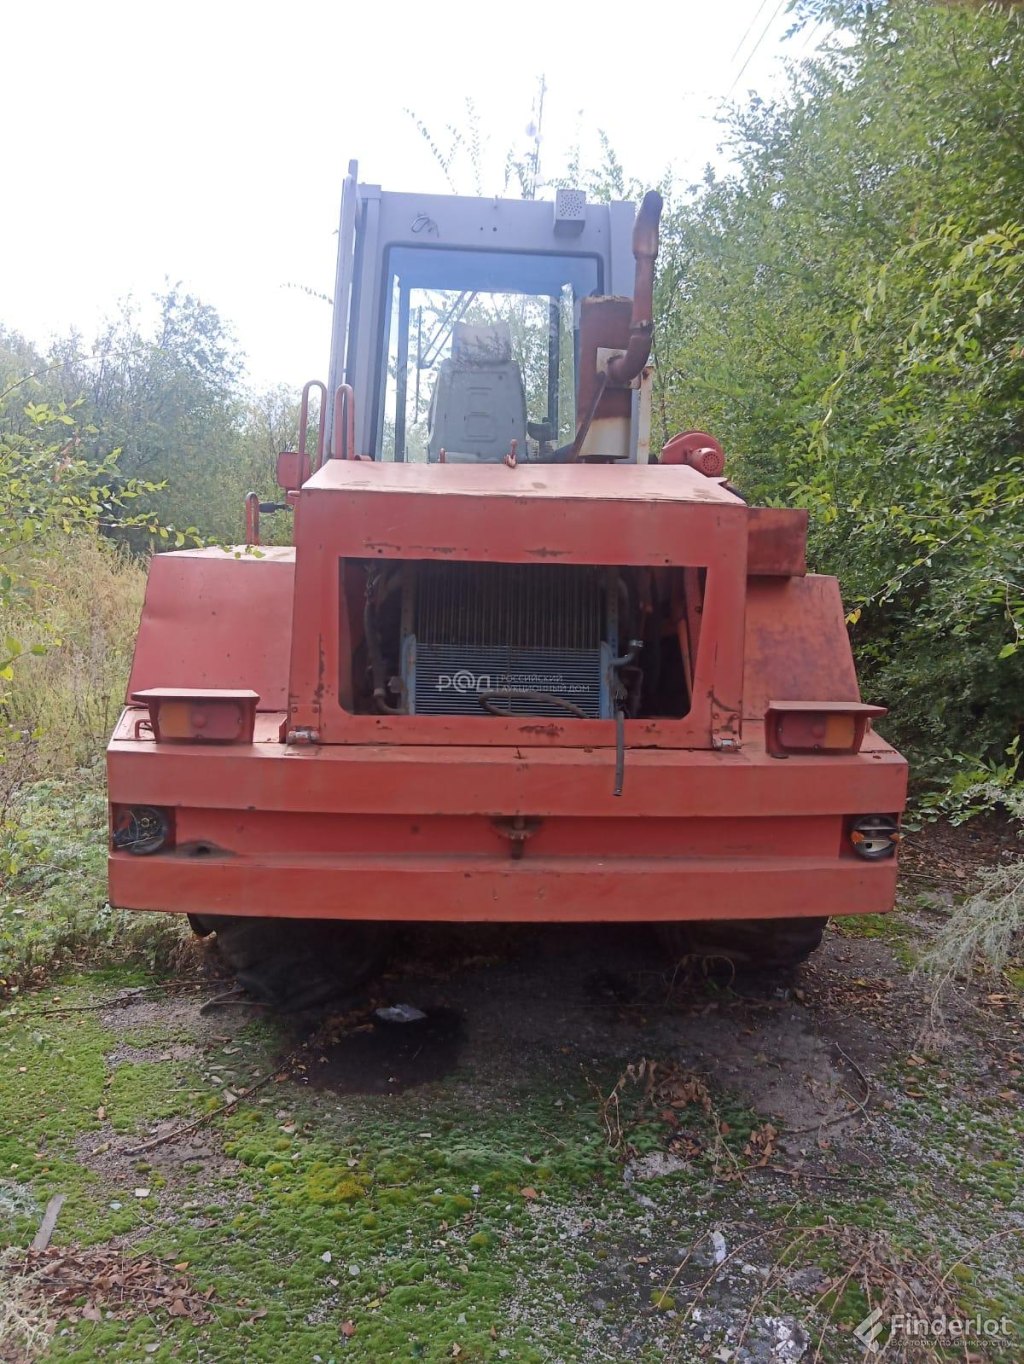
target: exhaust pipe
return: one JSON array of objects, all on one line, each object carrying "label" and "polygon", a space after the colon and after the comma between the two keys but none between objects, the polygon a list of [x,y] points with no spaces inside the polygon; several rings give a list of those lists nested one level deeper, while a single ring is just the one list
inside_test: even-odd
[{"label": "exhaust pipe", "polygon": [[645,194],[634,225],[632,247],[636,268],[629,342],[624,353],[610,361],[607,367],[608,380],[617,385],[628,385],[639,376],[650,357],[654,334],[653,315],[654,274],[659,242],[659,223],[663,205],[662,195],[652,189]]}]

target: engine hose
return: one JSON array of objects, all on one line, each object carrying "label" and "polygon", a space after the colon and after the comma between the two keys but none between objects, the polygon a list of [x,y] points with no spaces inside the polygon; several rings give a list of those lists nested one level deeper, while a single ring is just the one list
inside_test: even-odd
[{"label": "engine hose", "polygon": [[[640,693],[639,689],[642,685],[642,671],[638,668],[632,667],[638,654],[643,647],[643,639],[630,639],[628,651],[623,655],[612,659],[609,665],[609,676],[612,700],[617,710],[623,702],[627,702],[627,708],[631,716],[635,716],[639,707]],[[637,676],[637,688],[632,688],[623,681],[622,672],[628,668]]]},{"label": "engine hose", "polygon": [[625,744],[624,713],[621,708],[617,708],[615,713],[616,725],[616,752],[615,775],[613,793],[614,797],[619,797],[623,794],[625,755]]},{"label": "engine hose", "polygon": [[389,715],[397,715],[404,714],[404,711],[400,705],[388,703],[386,691],[382,688],[375,688],[373,692],[373,698],[376,709],[381,713]]},{"label": "engine hose", "polygon": [[481,705],[490,714],[507,717],[511,716],[511,711],[497,708],[494,703],[500,698],[510,699],[517,697],[536,701],[558,707],[579,718],[586,719],[590,718],[583,709],[571,702],[553,694],[526,689],[510,688],[482,690],[476,694]]},{"label": "engine hose", "polygon": [[621,677],[621,670],[633,663],[643,644],[642,639],[630,639],[627,653],[620,657],[612,660],[611,669],[615,687],[616,756],[613,794],[616,798],[622,795],[624,780],[625,750],[625,711],[621,703],[629,699],[629,690],[624,684]]},{"label": "engine hose", "polygon": [[368,593],[364,608],[364,631],[366,639],[373,685],[372,695],[375,707],[380,713],[394,715],[403,713],[401,706],[393,705],[387,700],[386,669],[377,626],[376,613],[373,596]]},{"label": "engine hose", "polygon": [[610,665],[613,669],[617,670],[632,664],[635,660],[638,653],[643,647],[643,640],[634,638],[629,640],[629,647],[627,653],[619,657],[613,658]]}]

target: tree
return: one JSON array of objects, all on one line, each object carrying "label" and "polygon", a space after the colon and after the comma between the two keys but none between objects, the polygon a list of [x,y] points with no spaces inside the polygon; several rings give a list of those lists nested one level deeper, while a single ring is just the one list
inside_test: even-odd
[{"label": "tree", "polygon": [[1024,28],[1019,10],[993,7],[892,3],[827,5],[844,30],[822,57],[798,67],[788,101],[733,110],[726,125],[739,169],[707,179],[665,224],[658,347],[666,425],[708,427],[726,440],[732,476],[753,499],[811,505],[811,556],[817,567],[840,574],[848,595],[865,691],[892,704],[891,733],[912,750],[918,772],[945,778],[960,754],[997,762],[1021,730],[1022,606],[1024,405],[1020,399],[1021,217],[1024,188]]},{"label": "tree", "polygon": [[110,447],[121,449],[120,469],[126,476],[158,481],[164,486],[152,509],[166,525],[197,531],[204,538],[231,542],[239,537],[248,464],[240,458],[239,433],[245,406],[241,390],[242,358],[217,311],[175,285],[157,298],[156,325],[147,333],[130,300],[87,349],[75,334],[55,347],[54,357],[59,363],[59,395],[65,403],[81,401],[91,427],[90,454],[97,458]]}]

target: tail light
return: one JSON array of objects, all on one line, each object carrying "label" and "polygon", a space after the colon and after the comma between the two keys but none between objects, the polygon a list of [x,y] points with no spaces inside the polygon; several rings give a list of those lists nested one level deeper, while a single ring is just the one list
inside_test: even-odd
[{"label": "tail light", "polygon": [[902,838],[896,817],[888,815],[869,815],[856,818],[850,826],[849,837],[855,853],[865,860],[883,860],[894,856],[898,844]]},{"label": "tail light", "polygon": [[144,703],[149,711],[149,725],[157,742],[252,743],[254,734],[255,716],[259,695],[250,690],[164,688],[145,690],[133,693],[132,700]]},{"label": "tail light", "polygon": [[173,815],[168,811],[154,806],[132,806],[114,805],[111,812],[111,843],[114,849],[138,855],[145,855],[154,853],[173,843]]},{"label": "tail light", "polygon": [[793,754],[855,754],[859,752],[870,721],[887,713],[886,708],[855,702],[824,702],[780,701],[770,702],[766,717],[766,749],[772,756],[783,757]]}]

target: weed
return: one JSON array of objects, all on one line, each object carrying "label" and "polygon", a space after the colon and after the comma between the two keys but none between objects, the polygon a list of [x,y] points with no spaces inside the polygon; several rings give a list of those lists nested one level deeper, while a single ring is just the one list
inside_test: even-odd
[{"label": "weed", "polygon": [[1024,857],[1017,857],[1003,864],[979,872],[979,887],[952,914],[936,936],[922,960],[922,968],[938,977],[940,990],[956,978],[967,976],[977,966],[986,966],[998,971],[1005,966],[1012,953],[1020,949],[1024,932]]},{"label": "weed", "polygon": [[54,969],[87,949],[95,962],[134,960],[156,968],[170,963],[189,936],[180,917],[120,913],[110,907],[106,892],[106,834],[107,812],[102,769],[96,766],[63,777],[34,782],[15,794],[0,834],[0,858],[7,871],[0,879],[0,994],[20,987],[29,977]]},{"label": "weed", "polygon": [[50,1318],[41,1284],[42,1270],[38,1267],[26,1267],[24,1254],[11,1246],[0,1251],[0,1358],[16,1361],[33,1359],[44,1351],[49,1342],[53,1324]]}]

